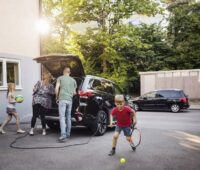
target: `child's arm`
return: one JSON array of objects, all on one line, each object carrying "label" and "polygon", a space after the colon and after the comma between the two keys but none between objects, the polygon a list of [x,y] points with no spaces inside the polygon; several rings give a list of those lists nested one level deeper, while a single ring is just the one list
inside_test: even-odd
[{"label": "child's arm", "polygon": [[15,104],[16,102],[13,96],[12,95],[8,95],[8,102],[11,104]]},{"label": "child's arm", "polygon": [[137,120],[136,113],[133,109],[131,114],[132,116],[132,124],[137,124]]},{"label": "child's arm", "polygon": [[114,125],[113,117],[117,116],[116,115],[116,108],[113,108],[109,115],[110,121],[109,127],[113,127]]},{"label": "child's arm", "polygon": [[112,114],[108,114],[110,115],[110,125],[109,123],[108,127],[113,127],[113,118]]}]

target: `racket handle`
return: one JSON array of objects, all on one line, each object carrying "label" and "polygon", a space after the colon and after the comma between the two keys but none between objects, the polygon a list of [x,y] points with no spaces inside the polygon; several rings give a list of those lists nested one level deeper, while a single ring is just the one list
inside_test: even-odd
[{"label": "racket handle", "polygon": [[133,124],[131,124],[131,129],[134,129],[136,125],[135,123]]}]

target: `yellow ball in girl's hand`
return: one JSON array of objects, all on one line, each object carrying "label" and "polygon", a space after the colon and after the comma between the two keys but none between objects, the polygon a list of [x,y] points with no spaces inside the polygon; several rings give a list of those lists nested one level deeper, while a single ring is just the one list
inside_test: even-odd
[{"label": "yellow ball in girl's hand", "polygon": [[22,103],[24,99],[22,95],[18,95],[15,97],[15,101],[18,103]]},{"label": "yellow ball in girl's hand", "polygon": [[126,162],[125,158],[121,158],[120,161],[121,164],[124,164]]}]

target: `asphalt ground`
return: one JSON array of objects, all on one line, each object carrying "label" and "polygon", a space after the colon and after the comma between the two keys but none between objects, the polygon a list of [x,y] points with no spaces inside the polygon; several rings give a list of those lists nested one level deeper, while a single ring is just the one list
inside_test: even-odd
[{"label": "asphalt ground", "polygon": [[[48,136],[41,136],[41,126],[38,124],[35,136],[27,136],[18,140],[14,145],[14,146],[22,148],[31,148],[29,149],[18,149],[10,148],[10,144],[18,137],[22,137],[24,135],[16,135],[16,128],[14,124],[9,124],[5,129],[7,133],[4,135],[0,135],[0,170],[45,170],[43,169],[54,170],[56,169],[61,170],[109,170],[148,170],[196,170],[200,169],[200,110],[190,110],[178,113],[164,112],[138,112],[138,128],[140,128],[142,132],[142,142],[135,152],[133,152],[122,134],[121,134],[118,142],[116,155],[111,157],[107,155],[111,148],[113,129],[109,129],[107,133],[103,136],[97,137],[91,137],[92,135],[87,128],[80,127],[72,129],[72,135],[69,141],[61,144],[56,141],[60,132],[48,129],[47,132]],[[29,124],[22,124],[22,127],[28,131],[30,126]],[[126,158],[126,163],[122,164],[119,162],[121,158]],[[30,149],[35,147],[41,147],[45,149]],[[62,148],[45,148],[43,147],[64,147]]]}]

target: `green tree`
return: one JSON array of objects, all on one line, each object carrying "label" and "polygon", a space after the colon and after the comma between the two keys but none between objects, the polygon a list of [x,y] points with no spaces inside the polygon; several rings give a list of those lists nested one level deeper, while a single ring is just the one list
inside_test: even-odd
[{"label": "green tree", "polygon": [[135,54],[134,62],[137,63],[137,70],[140,71],[154,71],[165,70],[169,70],[170,68],[168,61],[173,55],[173,51],[168,42],[167,37],[167,32],[164,28],[159,25],[155,24],[148,25],[146,24],[142,24],[135,29],[137,29],[137,33],[141,40],[143,44],[144,44],[142,48],[138,49],[135,50],[137,51],[132,51],[132,56],[134,56]]},{"label": "green tree", "polygon": [[[45,42],[46,49],[44,48],[46,53],[50,51],[61,52],[72,52],[78,54],[82,57],[87,73],[98,75],[109,78],[117,82],[121,87],[126,88],[133,86],[133,81],[138,81],[137,63],[138,62],[130,58],[138,57],[133,53],[129,54],[125,51],[132,47],[137,52],[144,48],[145,50],[149,46],[141,39],[140,34],[137,33],[139,29],[137,29],[133,26],[124,24],[126,20],[135,13],[147,15],[154,15],[157,13],[162,11],[156,2],[149,0],[75,0],[43,0],[43,7],[45,15],[50,18],[55,25],[52,36],[47,38]],[[87,29],[84,34],[78,34],[69,29],[72,23],[88,23],[88,27],[91,22],[95,23],[97,25]],[[52,45],[57,43],[59,45],[50,48]]]},{"label": "green tree", "polygon": [[168,62],[171,66],[172,69],[194,69],[199,68],[200,64],[200,33],[199,35],[200,29],[200,3],[190,4],[192,3],[178,3],[170,8],[169,9],[171,13],[171,15],[169,19],[168,34],[169,40],[170,40],[175,53],[174,57],[170,58]]}]

